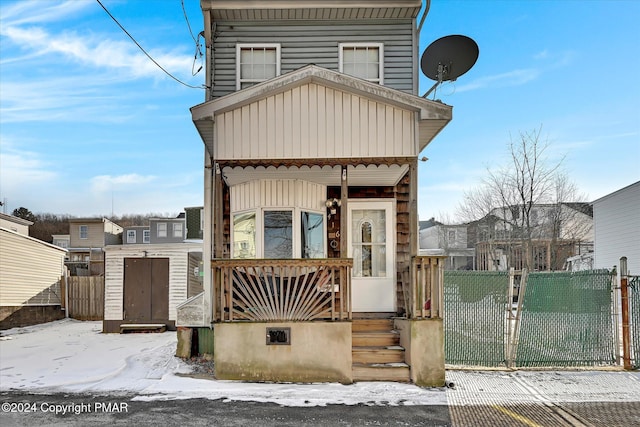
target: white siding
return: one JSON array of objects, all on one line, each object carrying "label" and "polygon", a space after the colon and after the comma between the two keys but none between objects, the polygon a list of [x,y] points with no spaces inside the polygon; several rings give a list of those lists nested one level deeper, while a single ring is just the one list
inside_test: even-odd
[{"label": "white siding", "polygon": [[597,200],[593,204],[595,239],[594,243],[595,249],[595,268],[606,268],[611,269],[614,265],[618,265],[621,257],[626,256],[628,260],[628,267],[632,274],[636,275],[640,274],[640,181],[616,192]]},{"label": "white siding", "polygon": [[60,305],[59,281],[64,272],[64,258],[67,251],[30,237],[0,228],[0,306],[38,305]]},{"label": "white siding", "polygon": [[176,307],[187,299],[188,282],[189,266],[188,253],[202,251],[202,245],[182,243],[173,245],[142,245],[110,246],[105,249],[105,301],[104,320],[123,320],[124,274],[124,258],[144,258],[146,253],[146,258],[169,258],[169,320],[176,320]]},{"label": "white siding", "polygon": [[306,181],[298,180],[274,179],[272,180],[256,180],[236,185],[231,188],[231,211],[236,212],[259,207],[297,207],[305,209],[318,210],[323,209],[326,198],[326,186]]},{"label": "white siding", "polygon": [[401,108],[314,83],[308,83],[217,115],[216,120],[216,159],[291,159],[324,158],[399,157],[417,155],[415,143],[415,113]]}]

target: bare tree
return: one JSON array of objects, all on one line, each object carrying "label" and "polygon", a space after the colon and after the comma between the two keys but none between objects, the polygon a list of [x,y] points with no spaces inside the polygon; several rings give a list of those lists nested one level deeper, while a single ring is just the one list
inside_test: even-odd
[{"label": "bare tree", "polygon": [[575,210],[563,205],[567,202],[576,202],[581,198],[575,186],[561,170],[562,159],[553,163],[546,154],[549,147],[549,142],[541,139],[541,128],[528,132],[521,132],[516,140],[512,138],[508,146],[509,161],[503,166],[487,170],[487,176],[479,187],[465,193],[463,201],[459,208],[459,214],[467,222],[476,222],[489,233],[485,236],[477,236],[479,241],[488,241],[487,249],[492,261],[497,264],[501,258],[506,258],[507,265],[514,266],[514,257],[521,258],[522,266],[531,270],[542,264],[556,264],[555,259],[550,262],[549,257],[555,250],[551,250],[549,245],[546,250],[536,249],[534,242],[540,239],[551,239],[552,246],[564,238]]}]

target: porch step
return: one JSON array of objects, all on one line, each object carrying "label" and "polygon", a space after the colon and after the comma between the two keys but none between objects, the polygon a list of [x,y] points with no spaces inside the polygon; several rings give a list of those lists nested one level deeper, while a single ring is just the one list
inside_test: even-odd
[{"label": "porch step", "polygon": [[370,364],[366,364],[354,363],[352,367],[352,375],[354,381],[382,381],[405,382],[410,382],[410,367],[405,363]]},{"label": "porch step", "polygon": [[120,333],[140,333],[161,332],[166,332],[166,324],[120,324]]},{"label": "porch step", "polygon": [[410,368],[405,362],[405,349],[399,345],[401,336],[394,329],[393,319],[369,318],[367,319],[354,319],[352,323],[352,375],[354,381],[381,381],[410,382]]},{"label": "porch step", "polygon": [[387,347],[352,347],[352,360],[354,364],[358,363],[367,364],[405,363],[405,349],[400,346],[389,346]]},{"label": "porch step", "polygon": [[352,337],[352,347],[377,347],[398,346],[400,341],[399,333],[394,331],[375,331],[371,332],[353,332]]},{"label": "porch step", "polygon": [[385,331],[389,331],[393,330],[393,319],[354,319],[352,322],[352,332],[364,332]]}]

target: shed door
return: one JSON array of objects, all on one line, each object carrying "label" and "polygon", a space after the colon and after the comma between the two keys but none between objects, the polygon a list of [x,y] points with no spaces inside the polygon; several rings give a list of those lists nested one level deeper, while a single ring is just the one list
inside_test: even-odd
[{"label": "shed door", "polygon": [[394,244],[395,218],[392,201],[386,200],[361,202],[349,199],[348,206],[348,222],[351,229],[348,235],[349,257],[353,258],[352,283],[352,307],[354,312],[395,312],[395,255]]},{"label": "shed door", "polygon": [[124,258],[124,308],[123,319],[134,322],[155,323],[168,321],[169,287],[169,258]]}]

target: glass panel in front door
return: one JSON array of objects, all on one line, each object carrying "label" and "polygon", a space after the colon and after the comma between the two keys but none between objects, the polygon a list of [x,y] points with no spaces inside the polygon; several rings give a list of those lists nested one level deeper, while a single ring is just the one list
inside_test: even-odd
[{"label": "glass panel in front door", "polygon": [[354,209],[352,212],[352,238],[354,267],[353,268],[353,277],[386,277],[386,221],[384,209],[368,209],[358,210]]}]

